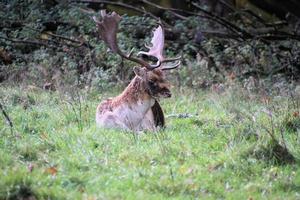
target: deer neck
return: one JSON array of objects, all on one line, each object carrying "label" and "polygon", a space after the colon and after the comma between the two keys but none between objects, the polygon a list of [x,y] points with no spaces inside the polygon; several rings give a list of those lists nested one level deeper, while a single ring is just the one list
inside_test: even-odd
[{"label": "deer neck", "polygon": [[134,78],[122,93],[117,99],[118,99],[118,101],[126,102],[129,106],[129,107],[142,113],[146,112],[154,105],[155,101],[155,99],[151,96],[150,96],[148,92],[145,84],[141,78],[137,76],[134,77]]}]

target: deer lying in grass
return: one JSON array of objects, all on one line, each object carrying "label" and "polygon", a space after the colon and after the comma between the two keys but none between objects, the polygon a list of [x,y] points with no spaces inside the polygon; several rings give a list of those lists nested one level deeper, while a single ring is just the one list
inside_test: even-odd
[{"label": "deer lying in grass", "polygon": [[[93,18],[97,25],[100,37],[111,50],[113,52],[118,54],[123,58],[134,62],[140,65],[133,68],[135,75],[133,79],[123,92],[119,96],[105,100],[97,106],[96,117],[97,126],[109,128],[120,128],[125,130],[129,130],[137,132],[146,130],[151,131],[156,131],[160,127],[165,127],[165,121],[163,112],[157,100],[161,97],[166,98],[171,97],[171,93],[169,89],[169,85],[165,78],[164,71],[178,67],[181,61],[177,61],[182,57],[167,59],[163,57],[164,37],[164,32],[160,24],[154,31],[153,36],[151,41],[152,45],[151,47],[144,45],[150,50],[147,52],[140,51],[138,55],[143,54],[157,59],[157,64],[151,64],[142,59],[132,56],[132,52],[127,55],[120,50],[117,43],[117,36],[118,24],[121,18],[118,14],[114,12],[108,15],[103,9],[100,14],[102,18],[100,22],[96,17]],[[162,65],[162,64],[171,61],[176,61],[176,63],[169,66]]]}]

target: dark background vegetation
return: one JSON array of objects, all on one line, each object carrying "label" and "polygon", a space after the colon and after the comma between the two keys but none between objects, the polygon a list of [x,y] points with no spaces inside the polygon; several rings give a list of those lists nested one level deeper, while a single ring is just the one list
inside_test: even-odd
[{"label": "dark background vegetation", "polygon": [[160,0],[151,1],[143,0],[119,1],[85,0],[64,1],[52,0],[36,1],[9,0],[0,2],[0,82],[4,84],[19,84],[55,90],[70,86],[86,88],[104,89],[116,83],[126,84],[132,75],[132,64],[109,52],[98,36],[95,25],[91,17],[97,15],[99,10],[105,9],[119,13],[124,18],[121,22],[118,37],[121,48],[126,52],[135,46],[135,52],[144,48],[144,43],[150,39],[152,30],[155,26],[156,21],[160,18],[166,30],[166,54],[170,56],[182,55],[182,65],[180,69],[171,71],[171,76],[175,76],[172,82],[178,86],[187,86],[195,88],[218,89],[232,81],[241,83],[246,88],[256,90],[260,88],[274,88],[281,91],[287,88],[295,88],[299,82],[300,62],[300,3],[295,0],[280,1],[276,0],[188,0],[184,1]]}]

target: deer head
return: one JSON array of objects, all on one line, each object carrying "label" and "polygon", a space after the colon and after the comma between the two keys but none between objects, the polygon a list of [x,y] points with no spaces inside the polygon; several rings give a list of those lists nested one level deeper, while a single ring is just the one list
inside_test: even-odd
[{"label": "deer head", "polygon": [[169,89],[169,83],[168,83],[162,70],[158,68],[150,71],[145,68],[136,66],[135,68],[134,66],[134,72],[138,78],[140,78],[141,81],[146,92],[151,96],[156,99],[162,97],[166,98],[171,97],[171,93]]},{"label": "deer head", "polygon": [[[157,60],[155,64],[152,64],[139,57],[133,57],[133,51],[127,54],[121,51],[117,43],[117,38],[118,24],[121,18],[117,13],[113,12],[111,14],[107,14],[105,10],[100,10],[101,20],[98,20],[95,16],[93,18],[97,25],[99,34],[101,38],[105,43],[111,50],[113,52],[119,55],[123,58],[135,62],[141,66],[135,66],[133,70],[137,77],[142,80],[143,85],[148,94],[155,98],[162,97],[170,97],[171,93],[169,89],[169,85],[166,81],[164,71],[176,68],[180,65],[180,61],[181,57],[171,58],[166,58],[163,56],[164,44],[164,31],[160,23],[158,27],[153,31],[153,36],[151,41],[151,45],[145,45],[148,50],[147,52],[143,51],[138,52],[137,56],[142,55],[155,58]],[[171,62],[176,61],[173,65],[166,65],[167,62]]]}]

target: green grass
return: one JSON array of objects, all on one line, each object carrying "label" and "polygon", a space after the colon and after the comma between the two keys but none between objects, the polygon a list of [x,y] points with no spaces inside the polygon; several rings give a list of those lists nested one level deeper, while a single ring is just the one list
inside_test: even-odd
[{"label": "green grass", "polygon": [[[109,96],[109,93],[101,94],[80,92],[71,98],[52,92],[46,92],[38,89],[26,90],[0,87],[1,101],[14,124],[14,129],[12,134],[2,115],[0,121],[0,199],[135,199],[270,199],[300,199],[300,169],[299,165],[300,151],[300,119],[294,113],[300,110],[295,105],[295,100],[288,97],[271,97],[268,103],[263,103],[260,95],[250,95],[239,89],[229,90],[220,95],[209,92],[194,91],[190,90],[174,92],[173,98],[161,101],[166,114],[167,128],[157,133],[146,133],[138,135],[112,130],[96,129],[94,119],[95,109],[100,99]],[[283,153],[277,149],[278,145],[287,149]]]}]

